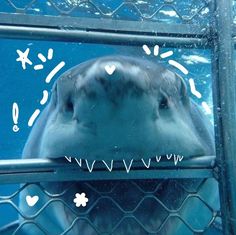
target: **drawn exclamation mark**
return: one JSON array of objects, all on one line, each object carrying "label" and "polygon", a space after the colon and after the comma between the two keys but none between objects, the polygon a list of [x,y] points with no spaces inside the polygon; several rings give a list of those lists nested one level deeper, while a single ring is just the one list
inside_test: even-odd
[{"label": "drawn exclamation mark", "polygon": [[12,111],[12,116],[14,124],[13,129],[14,132],[18,132],[19,131],[19,127],[17,126],[18,122],[19,112],[19,108],[17,104],[17,103],[14,102],[13,104]]}]

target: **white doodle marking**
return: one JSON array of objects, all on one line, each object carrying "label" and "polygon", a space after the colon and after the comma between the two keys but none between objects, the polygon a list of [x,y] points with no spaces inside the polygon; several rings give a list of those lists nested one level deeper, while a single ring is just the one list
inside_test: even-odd
[{"label": "white doodle marking", "polygon": [[25,71],[26,67],[26,64],[32,65],[32,62],[29,60],[28,55],[30,50],[28,47],[25,52],[19,51],[21,50],[16,50],[16,51],[19,56],[16,60],[17,61],[21,62],[22,63],[22,67]]},{"label": "white doodle marking", "polygon": [[78,194],[80,193],[76,193],[75,196],[74,200],[73,201],[76,205],[76,207],[81,207],[79,206],[85,207],[87,205],[88,199],[86,196],[86,194],[84,193]]},{"label": "white doodle marking", "polygon": [[46,78],[46,83],[50,83],[51,80],[56,74],[58,72],[65,66],[65,62],[63,61],[61,62],[50,72]]},{"label": "white doodle marking", "polygon": [[38,202],[39,198],[38,196],[32,196],[32,197],[29,195],[26,196],[26,201],[28,205],[28,206],[32,207]]},{"label": "white doodle marking", "polygon": [[168,159],[169,161],[172,157],[172,154],[168,154],[170,155],[166,154],[167,161]]},{"label": "white doodle marking", "polygon": [[75,160],[80,167],[82,166],[82,159],[79,159],[79,161],[76,157]]},{"label": "white doodle marking", "polygon": [[173,55],[173,51],[168,51],[163,53],[159,56],[163,59],[169,57]]},{"label": "white doodle marking", "polygon": [[132,159],[129,164],[128,167],[125,160],[123,160],[124,165],[127,173],[129,173],[133,162],[133,159]]},{"label": "white doodle marking", "polygon": [[207,114],[211,114],[212,112],[210,108],[206,102],[202,102],[202,106],[206,112]]},{"label": "white doodle marking", "polygon": [[85,160],[86,162],[87,167],[90,173],[92,172],[94,165],[96,161],[97,160],[92,161],[91,167],[89,164],[88,160]]},{"label": "white doodle marking", "polygon": [[174,60],[169,60],[168,63],[173,66],[180,70],[180,71],[186,75],[188,74],[188,70],[182,65],[176,61]]},{"label": "white doodle marking", "polygon": [[179,155],[175,155],[174,153],[174,162],[175,166],[179,163],[177,162],[181,162],[182,161],[184,157]]},{"label": "white doodle marking", "polygon": [[53,49],[51,47],[48,51],[48,56],[47,57],[50,61],[53,57]]},{"label": "white doodle marking", "polygon": [[71,163],[72,159],[73,158],[69,157],[65,156],[65,157],[67,160],[68,161]]},{"label": "white doodle marking", "polygon": [[156,161],[159,162],[161,161],[162,156],[156,156]]},{"label": "white doodle marking", "polygon": [[142,47],[144,51],[147,55],[150,55],[151,53],[151,51],[147,45],[143,45],[143,47]]},{"label": "white doodle marking", "polygon": [[109,171],[111,172],[113,168],[113,160],[110,161],[110,166],[108,165],[106,161],[102,160],[102,161]]},{"label": "white doodle marking", "polygon": [[201,93],[196,90],[195,84],[193,79],[191,78],[189,79],[190,89],[191,91],[193,95],[194,95],[198,98],[201,98],[202,97]]},{"label": "white doodle marking", "polygon": [[46,59],[44,55],[40,53],[39,52],[38,57],[41,61],[45,63],[46,61]]},{"label": "white doodle marking", "polygon": [[41,70],[45,67],[41,64],[36,65],[34,66],[34,70]]},{"label": "white doodle marking", "polygon": [[148,159],[148,160],[147,164],[143,158],[141,159],[143,163],[146,168],[150,168],[151,160],[152,159]]},{"label": "white doodle marking", "polygon": [[36,109],[30,118],[28,122],[28,126],[31,127],[36,119],[40,113],[40,110],[38,109]]},{"label": "white doodle marking", "polygon": [[40,102],[41,105],[43,105],[47,102],[49,95],[49,94],[47,90],[44,90],[43,93],[43,97]]},{"label": "white doodle marking", "polygon": [[15,102],[14,101],[12,108],[12,115],[14,126],[13,125],[13,130],[14,132],[18,132],[19,131],[19,127],[16,125],[18,124],[19,110],[18,104]]},{"label": "white doodle marking", "polygon": [[158,56],[159,52],[159,45],[155,45],[154,48],[154,56]]},{"label": "white doodle marking", "polygon": [[114,65],[106,65],[105,68],[106,72],[110,75],[112,75],[116,69],[116,66]]}]

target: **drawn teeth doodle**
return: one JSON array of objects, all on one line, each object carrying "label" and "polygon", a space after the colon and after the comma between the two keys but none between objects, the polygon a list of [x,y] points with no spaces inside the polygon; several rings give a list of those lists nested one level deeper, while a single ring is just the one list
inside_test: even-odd
[{"label": "drawn teeth doodle", "polygon": [[129,173],[133,162],[133,160],[132,158],[127,166],[126,160],[123,160],[124,165],[127,173]]},{"label": "drawn teeth doodle", "polygon": [[12,116],[14,124],[13,129],[14,132],[18,132],[19,131],[19,127],[16,125],[18,124],[19,110],[18,104],[15,102],[13,103],[12,112]]},{"label": "drawn teeth doodle", "polygon": [[33,207],[35,204],[36,206],[37,201],[38,203],[39,197],[37,195],[33,196],[27,195],[26,197],[26,201],[28,205],[28,206]]},{"label": "drawn teeth doodle", "polygon": [[150,168],[151,163],[151,159],[148,159],[147,163],[144,159],[141,159],[141,160],[146,168]]},{"label": "drawn teeth doodle", "polygon": [[87,167],[90,173],[93,171],[94,165],[96,161],[97,160],[93,160],[90,164],[90,161],[86,160],[85,160]]},{"label": "drawn teeth doodle", "polygon": [[111,172],[113,168],[113,164],[114,162],[112,159],[110,162],[110,167],[107,162],[107,161],[102,160],[102,161],[109,171]]},{"label": "drawn teeth doodle", "polygon": [[156,156],[156,161],[159,162],[161,161],[162,156]]},{"label": "drawn teeth doodle", "polygon": [[76,193],[75,196],[74,200],[73,200],[76,206],[77,207],[81,207],[79,206],[85,207],[87,205],[88,199],[86,196],[86,194],[84,193],[78,194],[80,193]]}]

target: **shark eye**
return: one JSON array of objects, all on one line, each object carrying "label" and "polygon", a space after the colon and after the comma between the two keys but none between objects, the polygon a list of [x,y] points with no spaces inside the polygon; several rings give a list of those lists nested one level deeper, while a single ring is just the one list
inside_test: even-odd
[{"label": "shark eye", "polygon": [[159,104],[159,109],[168,109],[169,107],[168,99],[167,98],[163,96]]}]

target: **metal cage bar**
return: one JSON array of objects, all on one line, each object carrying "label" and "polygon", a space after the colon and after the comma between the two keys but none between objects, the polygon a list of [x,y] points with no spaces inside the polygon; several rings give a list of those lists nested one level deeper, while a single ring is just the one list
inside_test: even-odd
[{"label": "metal cage bar", "polygon": [[112,175],[103,165],[98,163],[94,169],[92,174],[85,168],[79,167],[75,160],[69,163],[62,160],[58,161],[55,161],[47,159],[39,159],[5,160],[0,161],[0,183],[26,183],[33,182],[56,181],[70,181],[77,180],[81,181],[90,180],[104,180],[127,179],[149,179],[147,178],[157,179],[169,177],[170,178],[208,178],[213,177],[212,167],[214,163],[215,156],[204,156],[202,157],[186,160],[180,163],[178,167],[169,162],[160,162],[147,170],[138,163],[132,169],[129,173],[126,172],[123,164],[121,163],[116,164],[116,168],[112,169]]},{"label": "metal cage bar", "polygon": [[224,233],[227,235],[236,234],[236,199],[235,195],[236,189],[236,180],[235,176],[236,162],[235,153],[236,149],[235,145],[236,141],[236,86],[234,70],[235,70],[233,37],[232,1],[223,1],[219,0],[216,1],[215,12],[216,34],[213,56],[213,73],[214,77],[213,82],[214,107],[216,122],[216,139],[217,147],[216,152],[217,166],[219,169],[219,181],[221,204],[222,217],[223,221]]},{"label": "metal cage bar", "polygon": [[142,45],[146,43],[164,45],[168,47],[184,47],[205,48],[211,46],[211,41],[209,40],[210,32],[210,28],[206,25],[182,24],[166,24],[162,23],[141,21],[142,22],[107,19],[96,19],[82,18],[59,16],[37,16],[20,14],[0,13],[0,37],[5,38],[40,40],[65,41],[72,42],[98,43],[120,45],[129,45],[133,46]]}]

